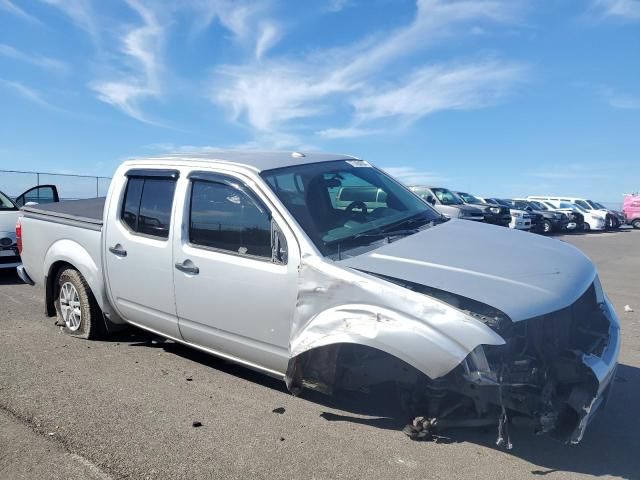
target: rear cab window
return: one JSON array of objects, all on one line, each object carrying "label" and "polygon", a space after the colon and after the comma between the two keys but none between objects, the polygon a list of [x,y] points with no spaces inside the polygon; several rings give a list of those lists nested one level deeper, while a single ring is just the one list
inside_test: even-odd
[{"label": "rear cab window", "polygon": [[120,218],[127,228],[133,233],[164,240],[168,238],[170,229],[172,208],[175,188],[178,175],[178,171],[154,170],[133,170],[127,173],[128,180],[123,200]]}]

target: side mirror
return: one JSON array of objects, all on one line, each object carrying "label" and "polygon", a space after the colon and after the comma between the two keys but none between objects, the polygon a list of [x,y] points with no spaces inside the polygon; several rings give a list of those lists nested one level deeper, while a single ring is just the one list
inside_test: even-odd
[{"label": "side mirror", "polygon": [[274,221],[272,219],[272,262],[285,265],[288,261],[288,252],[286,239],[283,233]]},{"label": "side mirror", "polygon": [[436,204],[436,200],[435,199],[432,195],[428,195],[426,198],[426,201],[432,205],[434,205]]}]

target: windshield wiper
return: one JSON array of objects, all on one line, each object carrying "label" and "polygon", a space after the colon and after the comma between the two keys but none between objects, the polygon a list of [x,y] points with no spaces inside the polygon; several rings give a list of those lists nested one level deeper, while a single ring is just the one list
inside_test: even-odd
[{"label": "windshield wiper", "polygon": [[[362,238],[386,238],[387,243],[391,243],[391,238],[412,235],[424,229],[446,222],[448,219],[444,216],[429,220],[423,217],[419,218],[413,216],[382,228],[378,228],[359,233],[349,237],[334,240],[325,243],[326,246],[337,245],[337,252],[338,260],[341,260],[342,247],[345,242],[350,242]],[[411,224],[422,223],[422,224],[411,229]]]}]

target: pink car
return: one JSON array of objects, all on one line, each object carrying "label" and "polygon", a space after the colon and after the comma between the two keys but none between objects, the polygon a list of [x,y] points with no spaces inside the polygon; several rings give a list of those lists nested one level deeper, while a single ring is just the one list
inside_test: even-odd
[{"label": "pink car", "polygon": [[632,225],[635,229],[640,229],[640,194],[628,194],[624,196],[623,209],[624,215],[625,213],[626,223]]}]

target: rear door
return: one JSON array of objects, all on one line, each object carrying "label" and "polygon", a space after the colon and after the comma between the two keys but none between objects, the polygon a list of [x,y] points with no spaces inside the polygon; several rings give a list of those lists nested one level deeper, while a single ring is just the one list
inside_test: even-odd
[{"label": "rear door", "polygon": [[107,287],[112,304],[123,318],[136,324],[175,338],[179,338],[174,296],[171,238],[173,234],[172,221],[174,206],[174,194],[179,174],[178,170],[150,169],[132,169],[126,173],[126,177],[119,179],[120,184],[114,188],[105,222],[104,241],[107,247],[103,254],[107,277]]},{"label": "rear door", "polygon": [[174,235],[174,279],[180,330],[185,340],[212,350],[219,354],[272,371],[282,373],[286,370],[291,325],[296,303],[299,259],[299,248],[294,236],[276,210],[271,208],[265,196],[250,186],[252,182],[242,176],[231,173],[192,172],[180,196],[185,199],[181,217],[176,219],[182,226],[182,230]]}]

